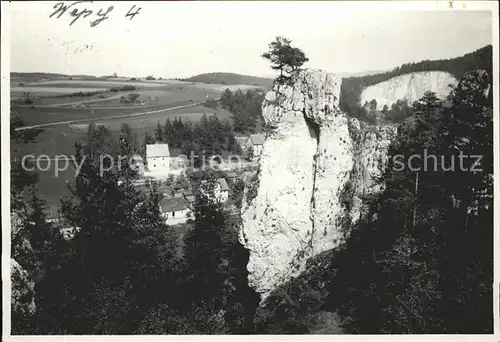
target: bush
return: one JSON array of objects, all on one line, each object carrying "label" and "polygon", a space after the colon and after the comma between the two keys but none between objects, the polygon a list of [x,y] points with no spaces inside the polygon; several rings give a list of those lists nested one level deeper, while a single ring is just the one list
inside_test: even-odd
[{"label": "bush", "polygon": [[138,101],[137,100],[140,96],[140,94],[136,93],[130,93],[128,96],[129,101],[132,102]]},{"label": "bush", "polygon": [[134,86],[126,85],[120,88],[123,91],[129,91],[136,90],[136,87]]},{"label": "bush", "polygon": [[129,91],[136,90],[136,86],[126,85],[124,86],[116,88],[118,87],[109,88],[111,89],[108,91],[114,92],[125,91]]}]

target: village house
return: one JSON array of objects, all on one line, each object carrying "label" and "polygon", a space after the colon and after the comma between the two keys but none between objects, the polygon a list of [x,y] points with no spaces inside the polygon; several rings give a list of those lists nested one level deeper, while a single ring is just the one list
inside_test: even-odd
[{"label": "village house", "polygon": [[252,149],[254,158],[255,157],[259,157],[260,156],[262,151],[263,145],[265,139],[265,135],[263,134],[251,134],[248,138],[246,142],[246,150],[251,149]]},{"label": "village house", "polygon": [[189,207],[192,209],[194,208],[195,198],[195,197],[191,191],[184,191],[183,195],[185,199],[188,203]]},{"label": "village house", "polygon": [[162,217],[165,219],[166,224],[170,225],[174,225],[186,223],[189,218],[191,217],[192,213],[189,207],[188,203],[183,196],[175,196],[177,197],[165,198],[160,201],[160,208]]},{"label": "village house", "polygon": [[147,167],[150,172],[165,174],[169,174],[170,153],[168,144],[146,144],[146,157]]},{"label": "village house", "polygon": [[246,144],[248,140],[248,137],[246,136],[235,136],[235,139],[238,145],[243,149],[247,148],[246,147]]},{"label": "village house", "polygon": [[144,161],[142,157],[138,155],[133,155],[131,159],[131,165],[130,165],[132,169],[137,171],[140,176],[144,175]]},{"label": "village house", "polygon": [[[229,195],[229,187],[227,181],[223,178],[218,178],[216,181],[215,186],[214,184],[213,194],[205,194],[209,199],[214,200],[219,203],[224,203],[228,201]],[[200,190],[203,194],[204,193],[203,186],[208,181],[204,180],[201,182],[202,186]]]},{"label": "village house", "polygon": [[238,174],[236,172],[232,171],[229,171],[225,173],[226,177],[231,181],[235,181],[238,177]]}]

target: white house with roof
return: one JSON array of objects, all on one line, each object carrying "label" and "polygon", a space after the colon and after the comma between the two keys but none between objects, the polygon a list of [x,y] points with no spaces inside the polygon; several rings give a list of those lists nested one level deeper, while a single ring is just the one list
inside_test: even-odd
[{"label": "white house with roof", "polygon": [[251,134],[248,138],[246,144],[246,149],[250,149],[250,147],[253,151],[253,155],[254,157],[258,157],[261,155],[264,141],[265,141],[265,135],[263,134]]},{"label": "white house with roof", "polygon": [[238,145],[243,149],[247,148],[246,147],[246,144],[248,140],[248,137],[246,136],[235,136],[235,139]]},{"label": "white house with roof", "polygon": [[189,204],[183,196],[176,196],[178,197],[165,198],[160,201],[160,209],[162,217],[165,219],[166,224],[171,225],[181,224],[186,223],[188,219],[193,215],[190,209]]},{"label": "white house with roof", "polygon": [[200,191],[211,200],[214,200],[219,203],[224,203],[228,201],[229,197],[229,187],[227,182],[226,179],[222,178],[218,178],[215,183],[214,186],[213,192],[212,194],[206,193],[204,186],[208,182],[204,179],[201,183],[202,187],[201,185]]},{"label": "white house with roof", "polygon": [[155,173],[168,174],[169,172],[170,155],[169,148],[168,144],[146,144],[146,159],[147,167],[149,171]]}]

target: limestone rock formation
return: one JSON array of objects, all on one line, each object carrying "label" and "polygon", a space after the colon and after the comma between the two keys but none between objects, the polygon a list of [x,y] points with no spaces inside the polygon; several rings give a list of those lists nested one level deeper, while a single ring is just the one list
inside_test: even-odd
[{"label": "limestone rock formation", "polygon": [[339,110],[341,78],[319,70],[303,70],[290,85],[278,85],[268,92],[262,105],[264,121],[269,128],[260,159],[260,168],[255,178],[247,187],[242,207],[242,227],[240,233],[240,241],[250,252],[248,267],[250,285],[264,297],[276,287],[304,271],[307,259],[324,251],[337,247],[345,238],[346,228],[359,218],[362,208],[362,194],[379,191],[373,180],[380,172],[385,162],[384,157],[394,131],[392,127],[376,127],[366,132],[357,120],[349,118]]},{"label": "limestone rock formation", "polygon": [[23,269],[15,259],[11,258],[11,285],[12,311],[19,316],[26,317],[34,314],[36,308],[34,298],[35,291],[34,290],[35,284],[30,278],[27,271]]},{"label": "limestone rock formation", "polygon": [[457,85],[457,81],[450,73],[439,71],[429,71],[427,72],[420,72],[410,73],[394,77],[388,80],[365,88],[362,92],[360,98],[361,105],[374,99],[377,101],[377,110],[382,110],[385,104],[389,107],[398,100],[406,99],[410,105],[415,101],[421,98],[426,91],[431,91],[436,93],[437,97],[444,99],[449,94],[452,89],[449,85]]},{"label": "limestone rock formation", "polygon": [[11,237],[12,245],[11,272],[11,303],[13,313],[17,315],[17,317],[27,317],[35,313],[36,308],[34,299],[35,291],[35,284],[27,272],[16,260],[21,254],[28,253],[32,249],[28,239],[25,235],[23,228],[23,219],[17,212],[11,212]]}]

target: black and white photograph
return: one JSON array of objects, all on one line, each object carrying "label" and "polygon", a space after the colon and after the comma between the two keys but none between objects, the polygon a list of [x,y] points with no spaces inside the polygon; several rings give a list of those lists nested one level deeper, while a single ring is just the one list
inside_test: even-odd
[{"label": "black and white photograph", "polygon": [[17,1],[1,2],[2,48],[2,248],[3,340],[22,340],[29,336],[66,336],[83,340],[94,335],[140,335],[147,341],[147,335],[249,335],[257,340],[259,335],[313,335],[381,335],[491,335],[491,342],[500,340],[499,272],[495,273],[499,239],[500,206],[493,196],[499,192],[498,1],[438,1]]}]

